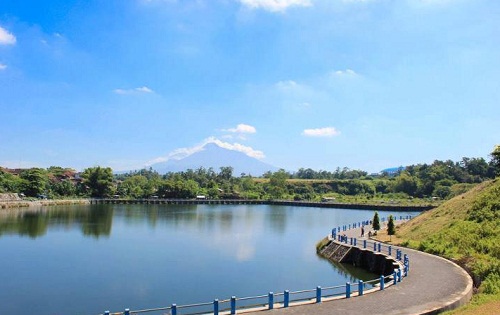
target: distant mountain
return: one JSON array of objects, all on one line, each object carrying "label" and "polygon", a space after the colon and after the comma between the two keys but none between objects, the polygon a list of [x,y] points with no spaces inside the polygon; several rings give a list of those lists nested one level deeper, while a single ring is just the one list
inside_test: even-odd
[{"label": "distant mountain", "polygon": [[202,151],[197,152],[182,159],[178,160],[171,160],[151,165],[151,167],[159,173],[164,174],[168,172],[175,172],[184,171],[188,169],[197,169],[201,167],[207,168],[212,167],[217,173],[220,169],[220,167],[225,167],[229,166],[233,167],[233,176],[239,176],[243,173],[254,176],[260,176],[268,171],[276,172],[278,168],[251,157],[241,152],[225,149],[213,143],[209,143],[204,146]]},{"label": "distant mountain", "polygon": [[398,167],[387,168],[381,171],[380,173],[385,173],[391,176],[396,175],[400,172],[404,170],[406,168],[402,166],[400,166]]}]

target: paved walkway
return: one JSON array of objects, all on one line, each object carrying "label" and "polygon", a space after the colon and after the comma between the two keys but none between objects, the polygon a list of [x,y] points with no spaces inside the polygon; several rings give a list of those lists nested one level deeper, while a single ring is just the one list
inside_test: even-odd
[{"label": "paved walkway", "polygon": [[[438,310],[442,309],[454,303],[465,303],[472,294],[472,280],[466,272],[455,264],[439,257],[408,249],[402,248],[404,254],[408,254],[410,262],[410,271],[407,278],[397,285],[390,286],[384,290],[357,297],[301,306],[273,310],[271,314],[282,314],[286,315],[305,314],[325,315],[330,314],[355,315],[373,315],[420,314],[434,314]],[[349,237],[359,237],[361,233],[359,228],[344,232]]]}]

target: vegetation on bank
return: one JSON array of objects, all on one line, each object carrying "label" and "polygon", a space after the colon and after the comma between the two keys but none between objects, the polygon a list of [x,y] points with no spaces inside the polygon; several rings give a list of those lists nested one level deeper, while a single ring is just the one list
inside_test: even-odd
[{"label": "vegetation on bank", "polygon": [[477,293],[473,299],[473,303],[464,310],[453,314],[482,314],[481,305],[485,303],[491,306],[498,305],[500,300],[500,178],[482,183],[471,190],[444,203],[438,207],[422,214],[405,224],[397,228],[396,238],[393,238],[393,242],[434,254],[453,260],[466,269],[472,276]]},{"label": "vegetation on bank", "polygon": [[0,193],[5,192],[21,193],[28,197],[54,198],[83,197],[156,198],[193,198],[199,195],[214,199],[278,199],[319,201],[325,197],[338,202],[374,204],[384,202],[413,204],[424,203],[428,204],[430,200],[445,199],[461,194],[477,184],[494,177],[500,170],[500,147],[496,147],[489,162],[482,158],[464,158],[458,162],[437,160],[430,164],[419,164],[402,167],[395,173],[369,174],[363,171],[337,168],[334,172],[322,171],[301,168],[296,173],[290,173],[284,170],[269,172],[258,178],[246,174],[234,175],[232,167],[222,167],[217,171],[210,168],[189,169],[183,172],[159,174],[150,168],[123,174],[114,174],[110,167],[96,167],[88,168],[79,173],[71,169],[53,166],[47,169],[37,168],[15,170],[0,168]]}]

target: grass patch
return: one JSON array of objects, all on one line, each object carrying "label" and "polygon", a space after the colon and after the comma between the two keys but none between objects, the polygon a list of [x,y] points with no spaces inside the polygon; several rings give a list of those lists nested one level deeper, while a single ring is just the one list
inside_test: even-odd
[{"label": "grass patch", "polygon": [[[392,238],[392,243],[401,245],[445,257],[456,262],[469,272],[474,282],[476,293],[470,305],[446,314],[497,314],[500,307],[500,179],[497,179],[480,184],[464,194],[457,196],[434,209],[424,213],[397,228],[396,233]],[[385,230],[380,230],[377,237],[380,241],[386,241],[390,238]]]}]

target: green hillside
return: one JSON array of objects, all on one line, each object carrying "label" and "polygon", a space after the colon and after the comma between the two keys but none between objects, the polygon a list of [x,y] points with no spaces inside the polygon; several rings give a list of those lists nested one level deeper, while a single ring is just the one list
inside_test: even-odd
[{"label": "green hillside", "polygon": [[448,258],[456,262],[467,270],[473,278],[475,287],[480,294],[475,297],[473,304],[488,301],[497,305],[500,298],[500,178],[480,184],[465,194],[456,197],[444,203],[438,207],[419,216],[398,228],[398,240],[403,245]]}]

